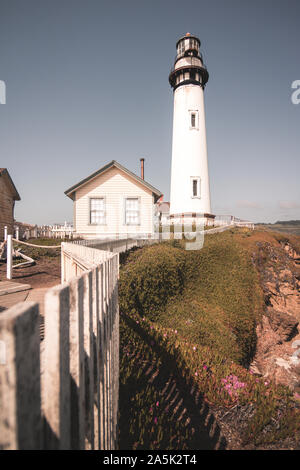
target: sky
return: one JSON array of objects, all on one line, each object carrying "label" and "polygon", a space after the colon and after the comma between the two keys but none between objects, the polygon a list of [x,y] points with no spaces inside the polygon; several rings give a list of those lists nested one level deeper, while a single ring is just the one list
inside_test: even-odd
[{"label": "sky", "polygon": [[199,37],[204,60],[210,75],[205,91],[205,104],[212,210],[213,214],[230,214],[257,222],[274,222],[278,220],[300,219],[300,106],[292,103],[292,82],[300,79],[300,0],[190,0],[186,2],[174,0],[0,0],[0,79],[6,83],[6,104],[0,104],[0,167],[7,167],[21,197],[14,208],[17,221],[42,224],[72,221],[72,202],[63,191],[114,159],[139,175],[140,157],[145,157],[145,179],[161,191],[169,201],[172,139],[173,92],[168,82],[168,76],[176,55],[175,42],[188,31]]}]

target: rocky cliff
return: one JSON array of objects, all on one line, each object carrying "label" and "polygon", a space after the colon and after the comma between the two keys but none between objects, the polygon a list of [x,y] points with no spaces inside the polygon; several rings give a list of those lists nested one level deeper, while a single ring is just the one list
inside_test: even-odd
[{"label": "rocky cliff", "polygon": [[253,256],[253,261],[259,272],[264,293],[266,308],[261,320],[257,327],[257,344],[256,353],[250,369],[255,374],[274,379],[276,383],[287,385],[296,392],[300,394],[300,331],[299,327],[300,319],[300,255],[288,241],[284,240],[277,246],[264,242],[257,242],[257,250]]}]

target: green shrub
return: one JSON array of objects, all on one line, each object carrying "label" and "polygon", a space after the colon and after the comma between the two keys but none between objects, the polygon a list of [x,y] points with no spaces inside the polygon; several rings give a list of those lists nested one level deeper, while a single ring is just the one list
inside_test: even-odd
[{"label": "green shrub", "polygon": [[183,289],[183,285],[185,258],[183,250],[175,247],[167,243],[151,246],[135,252],[130,255],[127,262],[121,270],[119,287],[120,309],[126,312],[136,312],[142,315],[146,315],[153,320],[157,317],[160,310],[165,307],[170,299],[182,294]]},{"label": "green shrub", "polygon": [[255,331],[257,320],[263,309],[262,296],[257,274],[248,253],[233,241],[231,234],[221,234],[206,238],[203,250],[191,251],[184,250],[184,243],[176,240],[145,248],[131,254],[120,272],[120,309],[126,313],[138,313],[152,320],[157,320],[167,328],[177,328],[180,332],[199,344],[213,347],[222,354],[242,364],[246,364],[250,360],[256,344],[256,336]]}]

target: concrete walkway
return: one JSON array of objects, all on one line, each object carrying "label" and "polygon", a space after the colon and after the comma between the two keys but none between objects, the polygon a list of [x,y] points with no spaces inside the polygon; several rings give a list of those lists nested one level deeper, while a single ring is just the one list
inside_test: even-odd
[{"label": "concrete walkway", "polygon": [[4,281],[0,281],[0,296],[18,292],[27,291],[31,289],[31,287],[29,284],[25,284],[7,280]]},{"label": "concrete walkway", "polygon": [[28,292],[28,297],[27,295],[26,301],[31,301],[38,302],[39,304],[39,309],[40,315],[44,316],[44,299],[46,292],[51,288],[47,287],[45,288],[40,288],[32,289],[32,290]]},{"label": "concrete walkway", "polygon": [[11,307],[19,302],[28,301],[33,301],[39,303],[39,307],[40,315],[44,315],[44,298],[45,294],[49,287],[45,288],[39,288],[23,291],[1,294],[0,299],[0,312]]}]

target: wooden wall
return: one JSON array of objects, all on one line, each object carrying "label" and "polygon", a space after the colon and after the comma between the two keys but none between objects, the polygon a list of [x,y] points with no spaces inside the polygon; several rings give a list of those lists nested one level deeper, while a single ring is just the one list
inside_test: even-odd
[{"label": "wooden wall", "polygon": [[[153,211],[154,201],[152,193],[150,190],[117,168],[114,167],[90,181],[76,191],[76,198],[74,201],[74,225],[76,232],[84,238],[111,237],[117,234],[121,237],[126,236],[137,236],[137,234],[151,234],[153,230]],[[126,225],[124,219],[124,201],[126,197],[137,197],[140,201],[140,223],[137,225]],[[98,225],[90,224],[90,198],[98,198],[105,197],[106,215],[106,221],[105,225]]]},{"label": "wooden wall", "polygon": [[3,240],[4,236],[4,226],[6,225],[8,228],[8,234],[13,234],[14,210],[14,201],[12,193],[10,188],[6,180],[6,175],[0,175],[0,240]]}]

